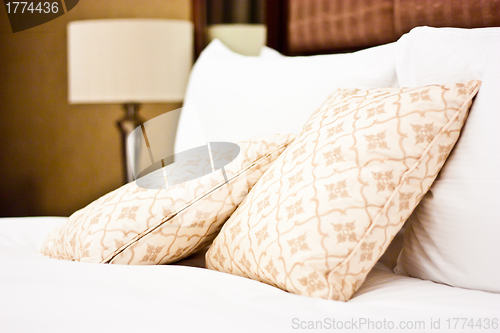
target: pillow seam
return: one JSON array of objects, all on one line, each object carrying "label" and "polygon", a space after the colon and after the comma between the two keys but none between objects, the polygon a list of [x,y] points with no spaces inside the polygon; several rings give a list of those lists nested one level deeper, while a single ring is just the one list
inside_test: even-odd
[{"label": "pillow seam", "polygon": [[[461,113],[468,110],[481,85],[481,81],[478,81],[478,83],[474,90],[470,93],[467,99],[463,102],[461,106],[445,125],[441,129],[429,145],[424,150],[417,161],[404,173],[398,185],[391,194],[384,205],[366,231],[348,256],[333,268],[332,268],[328,274],[328,281],[332,280],[333,276],[338,274],[341,272],[336,271],[339,267],[349,262],[355,256],[364,240],[371,234],[381,216],[382,216],[384,211],[386,211],[403,185],[409,174],[415,170],[422,162],[423,158],[427,156],[429,152],[443,134],[451,125]],[[329,298],[332,298],[335,291],[329,282]],[[345,277],[348,272],[346,269],[342,274],[343,278],[342,281],[345,281]],[[376,264],[377,260],[372,263],[372,267]],[[337,292],[341,293],[342,288]]]},{"label": "pillow seam", "polygon": [[[223,186],[227,181],[223,181],[213,187],[206,192],[202,195],[189,202],[175,212],[167,216],[162,218],[160,222],[143,231],[130,240],[125,244],[121,248],[117,249],[100,261],[100,263],[109,263],[117,256],[151,233],[165,224],[165,223],[174,218],[197,202],[201,200]],[[280,149],[287,146],[292,141],[281,144],[274,149],[258,159],[251,163],[246,167],[242,169],[230,178],[227,182],[232,181],[240,176],[254,166],[259,163],[264,159],[270,156]]]}]

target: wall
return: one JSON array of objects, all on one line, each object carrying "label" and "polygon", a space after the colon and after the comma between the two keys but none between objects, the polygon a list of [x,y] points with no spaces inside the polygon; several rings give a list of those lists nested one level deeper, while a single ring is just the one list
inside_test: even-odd
[{"label": "wall", "polygon": [[[0,216],[54,215],[67,216],[122,184],[121,144],[116,122],[123,112],[120,105],[68,105],[67,99],[66,24],[74,20],[112,18],[157,18],[190,19],[190,0],[81,0],[75,8],[63,16],[42,25],[12,34],[5,9],[0,8],[0,183]],[[148,119],[180,107],[180,104],[146,104],[141,110],[142,117]],[[168,130],[172,138],[175,133],[175,123]]]}]

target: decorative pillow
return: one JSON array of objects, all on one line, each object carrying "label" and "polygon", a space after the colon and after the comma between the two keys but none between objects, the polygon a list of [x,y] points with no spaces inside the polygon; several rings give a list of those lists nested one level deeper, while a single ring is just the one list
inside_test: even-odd
[{"label": "decorative pillow", "polygon": [[480,81],[471,81],[465,84],[396,89],[392,88],[367,90],[352,89],[338,90],[313,114],[300,135],[283,153],[262,177],[224,226],[207,253],[206,259],[208,268],[255,279],[297,294],[329,299],[347,301],[360,286],[371,269],[432,183],[458,138],[472,100],[480,86]]},{"label": "decorative pillow", "polygon": [[[216,235],[221,226],[268,167],[293,139],[296,135],[273,135],[239,143],[240,153],[233,161],[218,170],[196,179],[187,182],[177,176],[176,169],[193,171],[192,164],[198,170],[218,163],[229,155],[227,151],[211,151],[212,159],[195,158],[184,160],[183,165],[175,165],[166,178],[164,175],[168,166],[113,191],[73,214],[65,224],[51,232],[40,251],[45,255],[55,258],[89,262],[131,264],[161,264],[170,263],[183,258],[208,245]],[[173,177],[178,184],[165,189],[165,183],[171,183],[168,177]]]},{"label": "decorative pillow", "polygon": [[260,57],[244,56],[233,52],[218,40],[214,40],[203,51],[192,69],[176,135],[175,146],[175,154],[203,144],[207,141],[218,141],[237,142],[252,137],[280,133],[300,133],[302,127],[309,117],[336,88],[347,87],[357,87],[363,89],[383,87],[398,87],[395,71],[393,51],[395,43],[376,47],[348,54],[342,54],[296,57],[278,56],[269,49],[264,48]]},{"label": "decorative pillow", "polygon": [[413,30],[398,41],[395,57],[400,85],[416,87],[428,84],[442,84],[446,82],[464,82],[471,79],[482,80],[481,88],[471,109],[470,116],[458,142],[438,178],[410,218],[405,233],[403,249],[398,260],[397,273],[463,288],[500,293],[500,243],[498,239],[500,232],[500,150],[498,146],[500,142],[500,28],[466,29],[420,27]]}]

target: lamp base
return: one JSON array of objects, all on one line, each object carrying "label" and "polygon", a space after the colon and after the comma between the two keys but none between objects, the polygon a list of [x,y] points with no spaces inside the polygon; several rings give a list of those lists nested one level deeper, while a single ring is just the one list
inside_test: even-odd
[{"label": "lamp base", "polygon": [[136,103],[126,103],[123,105],[125,113],[124,117],[117,121],[117,125],[121,133],[122,141],[122,153],[124,173],[124,182],[126,183],[134,181],[134,177],[133,173],[131,157],[127,148],[127,138],[130,133],[136,128],[144,123],[143,118],[142,120],[138,113],[140,108],[140,104]]}]

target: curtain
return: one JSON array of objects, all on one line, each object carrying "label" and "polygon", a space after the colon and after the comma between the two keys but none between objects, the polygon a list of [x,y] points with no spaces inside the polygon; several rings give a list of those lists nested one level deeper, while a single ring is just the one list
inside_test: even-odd
[{"label": "curtain", "polygon": [[261,24],[265,23],[264,10],[265,0],[209,0],[207,3],[207,25],[209,26],[215,24],[240,23],[246,23]]}]

